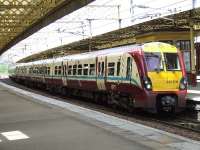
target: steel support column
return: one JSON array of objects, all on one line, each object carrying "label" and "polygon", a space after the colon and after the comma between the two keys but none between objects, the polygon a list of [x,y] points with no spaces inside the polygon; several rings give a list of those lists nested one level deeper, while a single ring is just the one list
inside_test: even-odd
[{"label": "steel support column", "polygon": [[194,40],[194,30],[192,22],[190,25],[190,37],[191,51],[190,59],[191,65],[191,74],[190,77],[191,83],[194,87],[196,84],[196,75],[195,60],[195,53],[194,49],[195,51]]}]

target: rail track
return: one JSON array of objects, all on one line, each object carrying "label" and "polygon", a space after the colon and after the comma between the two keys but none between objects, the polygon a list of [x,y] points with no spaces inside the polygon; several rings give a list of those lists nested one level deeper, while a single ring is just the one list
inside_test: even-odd
[{"label": "rail track", "polygon": [[51,97],[62,101],[66,101],[74,104],[92,109],[98,111],[114,116],[118,117],[149,126],[155,128],[159,129],[176,134],[196,140],[200,141],[200,112],[196,111],[186,111],[180,114],[174,116],[166,114],[160,115],[155,115],[140,111],[135,111],[132,113],[127,112],[123,109],[119,108],[117,110],[103,105],[99,105],[95,103],[88,100],[89,99],[80,100],[80,98],[74,97],[66,97],[58,95],[53,95],[49,93],[46,91],[41,91],[43,90],[29,88],[23,85],[15,83],[8,79],[5,79],[0,81],[13,86],[39,94],[49,97]]}]

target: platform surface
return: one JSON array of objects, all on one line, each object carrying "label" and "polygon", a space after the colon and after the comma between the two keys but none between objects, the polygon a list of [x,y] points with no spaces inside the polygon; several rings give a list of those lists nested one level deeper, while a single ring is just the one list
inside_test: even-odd
[{"label": "platform surface", "polygon": [[10,86],[0,82],[0,150],[67,150],[65,149],[74,150],[130,150],[147,150],[151,149],[162,150],[186,150],[190,149],[195,150],[200,150],[200,142],[194,141],[186,138],[148,127],[122,119],[104,114],[99,112],[64,102],[60,101],[16,88]]}]

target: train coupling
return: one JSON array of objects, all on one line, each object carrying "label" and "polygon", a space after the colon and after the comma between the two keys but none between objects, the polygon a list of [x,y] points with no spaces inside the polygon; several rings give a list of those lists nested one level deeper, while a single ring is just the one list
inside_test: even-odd
[{"label": "train coupling", "polygon": [[163,111],[168,112],[173,111],[174,107],[175,109],[176,102],[176,98],[174,96],[166,95],[164,96],[162,96],[160,100],[160,106],[162,110]]}]

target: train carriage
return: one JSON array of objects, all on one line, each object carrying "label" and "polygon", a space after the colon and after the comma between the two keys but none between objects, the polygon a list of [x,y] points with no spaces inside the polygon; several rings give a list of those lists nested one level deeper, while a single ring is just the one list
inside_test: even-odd
[{"label": "train carriage", "polygon": [[[141,108],[154,113],[163,111],[172,112],[178,112],[184,109],[186,104],[185,98],[187,90],[187,84],[184,63],[181,54],[174,46],[158,42],[146,43],[148,44],[124,46],[99,51],[73,55],[62,57],[55,59],[44,60],[26,64],[21,64],[17,66],[16,70],[22,69],[25,67],[27,71],[32,67],[36,68],[35,63],[39,71],[39,74],[37,71],[32,74],[29,71],[24,75],[28,77],[32,75],[36,76],[38,78],[44,78],[44,80],[34,80],[38,84],[43,84],[53,92],[53,90],[59,91],[63,93],[76,94],[84,96],[88,95],[93,97],[96,101],[103,101],[112,105],[119,105],[127,109]],[[16,71],[16,74],[11,77],[20,79],[20,74]],[[21,80],[26,80],[25,78],[21,78]]]}]

